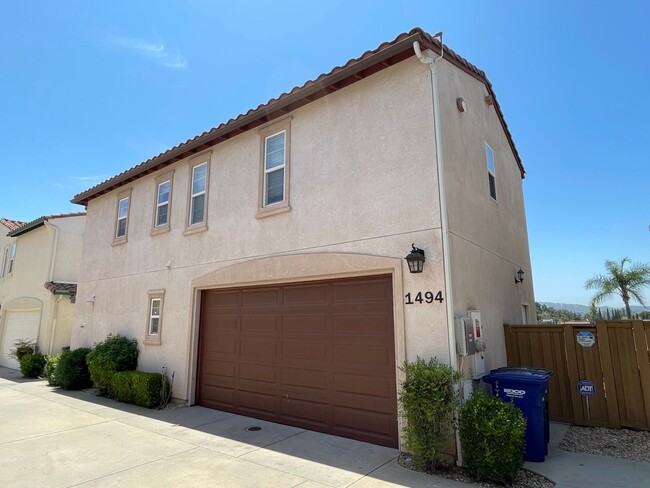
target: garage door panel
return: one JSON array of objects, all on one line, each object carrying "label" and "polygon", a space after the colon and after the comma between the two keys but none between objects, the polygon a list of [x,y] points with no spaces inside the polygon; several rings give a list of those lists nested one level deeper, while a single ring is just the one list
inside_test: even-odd
[{"label": "garage door panel", "polygon": [[242,306],[267,307],[278,307],[280,304],[281,296],[279,288],[255,288],[253,289],[247,289],[242,291]]},{"label": "garage door panel", "polygon": [[315,422],[323,426],[327,425],[330,408],[327,402],[318,402],[293,398],[283,398],[281,401],[281,415],[285,418],[300,421],[305,419],[309,421]]},{"label": "garage door panel", "polygon": [[338,363],[353,365],[358,367],[365,366],[393,366],[392,359],[394,353],[392,345],[375,344],[377,345],[367,344],[337,344],[333,346],[334,352],[334,360]]},{"label": "garage door panel", "polygon": [[392,317],[387,317],[386,312],[379,314],[373,313],[358,315],[335,315],[333,318],[333,331],[334,335],[351,336],[349,335],[360,336],[379,336],[386,340],[388,339],[386,336],[392,328]]},{"label": "garage door panel", "polygon": [[329,385],[328,382],[330,374],[326,371],[309,370],[286,367],[282,371],[282,384],[286,386],[295,386],[305,388],[321,390],[327,390]]},{"label": "garage door panel", "polygon": [[380,376],[354,375],[356,374],[339,373],[334,376],[334,390],[338,392],[347,393],[352,393],[370,396],[374,396],[384,398],[393,398],[395,391],[394,385],[391,380],[384,375]]},{"label": "garage door panel", "polygon": [[290,285],[283,288],[283,305],[287,307],[296,306],[302,307],[312,305],[323,305],[328,303],[329,299],[329,285],[320,283],[318,284],[308,284]]},{"label": "garage door panel", "polygon": [[4,332],[0,329],[0,340],[2,340],[2,346],[0,350],[0,364],[7,367],[15,369],[19,369],[19,362],[14,358],[10,357],[10,352],[15,346],[17,340],[29,340],[37,341],[40,323],[40,311],[19,312],[15,311],[8,311],[5,321]]},{"label": "garage door panel", "polygon": [[391,276],[367,277],[205,292],[202,303],[199,345],[198,403],[210,407],[389,446],[397,447],[397,403],[394,350],[392,283]]},{"label": "garage door panel", "polygon": [[240,352],[241,358],[246,360],[255,359],[276,360],[279,356],[279,346],[277,342],[270,340],[260,340],[249,338],[242,338],[240,342]]},{"label": "garage door panel", "polygon": [[302,363],[320,363],[328,360],[328,344],[318,343],[310,343],[304,342],[300,343],[288,342],[284,342],[282,346],[282,359],[289,363],[299,362]]},{"label": "garage door panel", "polygon": [[328,315],[307,315],[303,313],[296,315],[288,313],[283,314],[282,323],[282,334],[290,336],[326,336],[328,333]]},{"label": "garage door panel", "polygon": [[243,380],[259,381],[269,383],[277,383],[279,376],[279,368],[271,367],[267,365],[243,363],[243,362],[239,364],[239,377]]},{"label": "garage door panel", "polygon": [[281,316],[278,314],[257,314],[255,315],[242,315],[241,320],[241,330],[242,334],[246,334],[258,336],[267,335],[276,336],[279,331],[281,320]]},{"label": "garage door panel", "polygon": [[385,302],[392,299],[392,287],[386,283],[374,280],[351,281],[344,283],[336,283],[333,287],[333,298],[334,304],[353,302],[360,304],[364,302]]}]

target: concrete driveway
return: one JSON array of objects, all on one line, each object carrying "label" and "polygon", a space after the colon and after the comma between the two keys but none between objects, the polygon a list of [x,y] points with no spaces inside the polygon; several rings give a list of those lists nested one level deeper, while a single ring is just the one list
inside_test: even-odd
[{"label": "concrete driveway", "polygon": [[465,487],[469,485],[406,470],[397,465],[398,450],[391,449],[199,407],[190,407],[169,411],[155,411],[119,403],[83,392],[68,392],[50,387],[43,381],[25,380],[19,372],[0,367],[0,486],[5,487],[157,487],[299,487],[303,488],[346,487],[360,488],[417,487]]}]

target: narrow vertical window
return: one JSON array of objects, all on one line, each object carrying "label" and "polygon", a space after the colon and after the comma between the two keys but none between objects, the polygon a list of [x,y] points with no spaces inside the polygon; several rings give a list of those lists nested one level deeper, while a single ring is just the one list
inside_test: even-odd
[{"label": "narrow vertical window", "polygon": [[125,197],[118,201],[118,207],[117,218],[116,233],[115,235],[116,239],[122,238],[126,237],[129,205],[129,197]]},{"label": "narrow vertical window", "polygon": [[285,148],[286,130],[265,138],[264,177],[264,206],[272,205],[284,201],[285,188]]},{"label": "narrow vertical window", "polygon": [[157,336],[159,332],[160,321],[161,315],[161,306],[162,300],[159,298],[152,298],[150,304],[150,309],[149,326],[148,335]]},{"label": "narrow vertical window", "polygon": [[10,275],[13,273],[15,261],[16,249],[16,243],[12,243],[11,246],[9,256],[9,261],[7,274]]},{"label": "narrow vertical window", "polygon": [[8,259],[9,249],[7,246],[4,250],[2,263],[2,267],[0,270],[0,278],[4,278],[6,274],[7,263]]},{"label": "narrow vertical window", "polygon": [[145,338],[144,343],[148,345],[160,345],[163,325],[163,316],[164,296],[165,290],[161,289],[148,292],[148,300],[147,319],[145,331]]},{"label": "narrow vertical window", "polygon": [[207,161],[192,168],[191,197],[190,205],[189,222],[190,226],[202,223],[205,221],[206,188],[207,170]]},{"label": "narrow vertical window", "polygon": [[485,146],[487,167],[488,173],[488,179],[490,196],[496,201],[497,200],[496,185],[495,167],[494,160],[494,156],[492,148],[486,143]]},{"label": "narrow vertical window", "polygon": [[171,183],[170,179],[158,184],[157,191],[156,210],[155,227],[161,227],[167,225],[169,221],[169,211],[170,189]]}]

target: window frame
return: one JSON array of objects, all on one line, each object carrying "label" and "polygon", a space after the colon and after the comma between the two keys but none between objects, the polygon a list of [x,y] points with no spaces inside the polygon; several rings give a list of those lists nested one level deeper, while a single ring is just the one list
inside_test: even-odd
[{"label": "window frame", "polygon": [[[496,185],[496,167],[494,155],[494,151],[490,145],[486,141],[485,145],[485,149],[486,167],[488,175],[488,187],[489,193],[491,198],[496,202],[498,201],[497,197],[498,195]],[[490,168],[490,161],[491,163],[492,168]]]},{"label": "window frame", "polygon": [[[210,150],[189,160],[188,188],[187,209],[186,220],[186,228],[185,235],[201,231],[207,230],[208,226],[208,212],[209,198],[211,157],[212,151]],[[206,169],[205,172],[205,188],[203,192],[193,193],[194,175],[194,169],[205,164]],[[200,222],[191,223],[194,197],[202,195],[204,195],[203,218]]]},{"label": "window frame", "polygon": [[7,269],[6,276],[12,276],[15,268],[15,263],[17,243],[16,242],[12,242],[9,247],[9,259],[7,265],[8,271]]},{"label": "window frame", "polygon": [[[130,216],[131,204],[132,202],[131,197],[132,189],[124,190],[116,195],[117,204],[116,205],[113,234],[113,245],[118,245],[126,243],[128,240],[128,231]],[[120,204],[125,198],[128,202],[127,210],[125,218],[125,229],[124,235],[120,236],[117,235],[119,227],[119,220],[121,220],[119,216]]]},{"label": "window frame", "polygon": [[[151,235],[155,235],[170,231],[172,206],[173,191],[174,181],[173,183],[174,170],[163,173],[155,178],[153,216]],[[166,203],[167,207],[167,221],[163,224],[157,225],[160,206],[158,199],[160,188],[165,182],[169,183],[168,199]]]},{"label": "window frame", "polygon": [[3,251],[2,268],[0,270],[0,279],[4,279],[7,275],[6,271],[7,269],[8,260],[9,254],[9,246],[5,246],[4,250]]},{"label": "window frame", "polygon": [[[164,301],[165,290],[161,289],[159,290],[153,290],[148,292],[148,296],[147,317],[145,327],[145,338],[144,343],[148,345],[160,345],[162,342],[161,338],[162,336]],[[154,319],[153,312],[153,305],[155,301],[159,301],[159,312],[156,318],[158,319],[157,330],[155,334],[151,332],[152,319]]]},{"label": "window frame", "polygon": [[[291,210],[290,201],[290,180],[291,158],[291,125],[292,117],[288,117],[266,126],[259,130],[260,144],[260,159],[258,211],[256,217],[261,218],[286,212]],[[271,138],[284,132],[284,161],[283,165],[275,167],[270,170],[266,169],[267,149],[267,141]],[[283,197],[282,201],[267,204],[267,175],[281,169],[284,169],[283,188]]]}]

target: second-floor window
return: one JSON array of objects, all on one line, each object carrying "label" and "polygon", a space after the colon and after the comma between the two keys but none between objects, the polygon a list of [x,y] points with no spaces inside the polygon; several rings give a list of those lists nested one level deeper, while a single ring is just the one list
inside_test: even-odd
[{"label": "second-floor window", "polygon": [[9,246],[4,249],[3,255],[2,266],[0,270],[0,278],[4,278],[6,274],[6,271],[8,262],[9,250]]},{"label": "second-floor window", "polygon": [[485,145],[486,159],[488,175],[488,180],[490,196],[496,201],[497,200],[496,185],[496,178],[494,158],[494,154],[492,148],[486,143]]},{"label": "second-floor window", "polygon": [[285,191],[285,149],[286,131],[283,131],[265,138],[264,169],[264,206],[276,204],[284,201]]},{"label": "second-floor window", "polygon": [[10,275],[13,273],[14,268],[15,264],[16,248],[16,243],[12,243],[10,248],[9,255],[9,261],[7,274]]},{"label": "second-floor window", "polygon": [[118,205],[117,218],[115,238],[118,239],[125,238],[126,236],[128,220],[129,202],[129,197],[125,197],[118,200]]},{"label": "second-floor window", "polygon": [[190,200],[189,226],[205,223],[207,171],[207,162],[202,163],[192,167],[191,193]]},{"label": "second-floor window", "polygon": [[161,227],[167,225],[169,222],[169,204],[170,198],[171,180],[166,180],[166,181],[159,183],[157,187],[156,212],[155,221],[155,227]]}]

